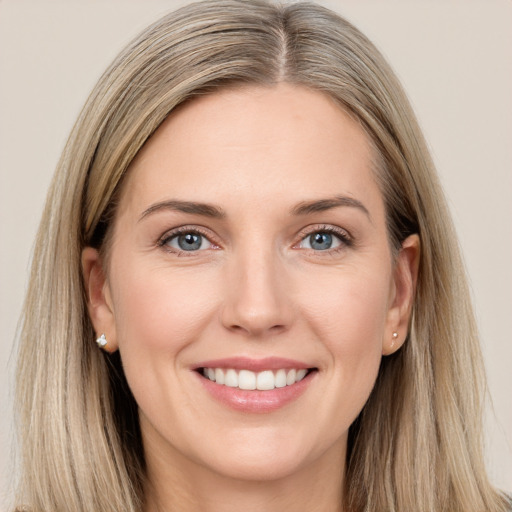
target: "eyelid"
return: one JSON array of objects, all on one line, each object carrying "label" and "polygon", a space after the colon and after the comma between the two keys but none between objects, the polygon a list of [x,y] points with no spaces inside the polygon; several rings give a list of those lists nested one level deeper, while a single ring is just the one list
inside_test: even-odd
[{"label": "eyelid", "polygon": [[169,252],[181,255],[192,256],[194,253],[203,252],[207,249],[193,251],[185,251],[166,245],[172,239],[183,234],[194,233],[205,237],[213,247],[209,247],[208,249],[218,249],[219,245],[216,240],[214,234],[201,226],[193,225],[184,225],[186,226],[181,226],[168,230],[162,235],[161,235],[157,241],[157,246]]},{"label": "eyelid", "polygon": [[328,249],[324,251],[314,251],[315,253],[319,253],[323,252],[327,253],[342,249],[353,245],[354,241],[353,237],[347,230],[337,226],[324,224],[318,224],[305,227],[298,234],[299,241],[294,246],[294,248],[301,248],[297,246],[310,235],[320,232],[332,234],[338,237],[341,243],[341,246],[330,250]]},{"label": "eyelid", "polygon": [[[215,250],[220,248],[220,244],[216,239],[215,235],[209,230],[201,226],[193,225],[185,225],[167,230],[157,241],[157,246],[169,252],[181,255],[192,256],[196,253],[206,251],[207,249],[192,251],[185,251],[170,247],[167,244],[169,240],[182,234],[191,233],[195,233],[205,237],[213,247],[207,248]],[[351,234],[345,229],[338,226],[323,224],[314,224],[301,229],[297,236],[298,240],[293,247],[295,249],[305,249],[298,246],[308,237],[315,233],[322,232],[335,235],[341,242],[340,246],[332,249],[328,249],[324,251],[316,251],[312,249],[306,249],[319,254],[323,252],[326,253],[332,253],[354,245],[354,240]]]}]

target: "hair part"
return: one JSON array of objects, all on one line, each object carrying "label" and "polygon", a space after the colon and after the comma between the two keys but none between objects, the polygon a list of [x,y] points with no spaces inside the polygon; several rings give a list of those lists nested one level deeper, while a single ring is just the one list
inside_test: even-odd
[{"label": "hair part", "polygon": [[369,40],[343,18],[320,6],[302,2],[281,6],[262,1],[212,0],[189,5],[152,24],[119,55],[94,88],[68,140],[51,186],[36,243],[22,325],[17,382],[18,425],[23,463],[20,497],[34,512],[54,510],[138,512],[144,504],[145,468],[136,404],[124,377],[120,356],[100,353],[94,343],[94,331],[88,317],[80,263],[81,250],[91,244],[106,255],[122,183],[131,162],[148,139],[173,110],[184,103],[223,88],[249,85],[272,86],[281,81],[325,93],[361,124],[374,148],[376,176],[384,198],[391,246],[398,252],[401,242],[412,232],[421,237],[421,256],[416,298],[408,339],[400,351],[383,359],[374,392],[350,430],[345,488],[345,506],[352,511],[504,511],[505,499],[488,483],[482,455],[482,401],[485,387],[477,331],[460,253],[449,214],[428,150],[408,101],[392,70]]}]

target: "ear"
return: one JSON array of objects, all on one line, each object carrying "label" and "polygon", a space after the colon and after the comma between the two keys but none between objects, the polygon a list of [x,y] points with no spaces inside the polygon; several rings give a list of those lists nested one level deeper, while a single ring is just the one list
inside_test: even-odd
[{"label": "ear", "polygon": [[108,281],[105,274],[99,252],[91,247],[86,247],[82,252],[82,269],[87,300],[88,312],[97,336],[104,334],[108,344],[102,348],[111,353],[116,351],[118,348],[116,336],[115,321],[113,305]]},{"label": "ear", "polygon": [[390,355],[400,348],[405,341],[408,333],[410,319],[414,301],[419,266],[420,254],[420,240],[418,234],[413,234],[404,240],[395,262],[393,273],[393,281],[391,289],[390,304],[383,343],[382,355]]}]

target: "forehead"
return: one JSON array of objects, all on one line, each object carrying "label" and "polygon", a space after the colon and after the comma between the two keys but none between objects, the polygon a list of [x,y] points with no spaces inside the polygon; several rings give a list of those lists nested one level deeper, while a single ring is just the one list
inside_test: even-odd
[{"label": "forehead", "polygon": [[145,203],[175,198],[209,202],[226,201],[234,205],[236,199],[243,197],[245,204],[276,202],[284,206],[298,201],[343,194],[372,203],[383,203],[373,175],[372,166],[372,152],[366,135],[358,124],[327,95],[288,83],[272,87],[246,87],[219,92],[193,100],[174,111],[147,142],[130,166],[121,201],[121,207],[129,205],[137,209],[148,207]]}]

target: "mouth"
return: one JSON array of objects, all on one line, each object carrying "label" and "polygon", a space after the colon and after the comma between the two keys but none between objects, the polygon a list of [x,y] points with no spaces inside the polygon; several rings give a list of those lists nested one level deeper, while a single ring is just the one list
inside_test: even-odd
[{"label": "mouth", "polygon": [[201,367],[196,370],[201,376],[218,385],[248,391],[269,391],[288,387],[296,384],[300,382],[313,372],[318,370],[315,368],[292,368],[268,369],[258,372],[247,369],[243,369],[212,367]]},{"label": "mouth", "polygon": [[241,357],[205,361],[192,368],[204,390],[218,403],[233,410],[246,413],[270,413],[296,401],[311,387],[315,387],[314,383],[319,372],[318,367],[309,366],[299,361],[275,357],[260,359]]}]

